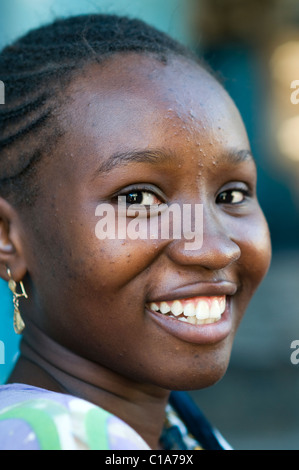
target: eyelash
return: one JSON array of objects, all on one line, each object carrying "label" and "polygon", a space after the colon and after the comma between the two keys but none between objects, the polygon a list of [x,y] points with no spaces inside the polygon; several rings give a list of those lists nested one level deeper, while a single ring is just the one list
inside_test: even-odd
[{"label": "eyelash", "polygon": [[[227,204],[235,206],[236,205],[240,205],[245,202],[247,198],[251,197],[251,192],[249,189],[241,188],[229,188],[231,189],[226,189],[220,192],[216,197],[216,204]],[[146,193],[151,195],[155,198],[161,201],[154,204],[163,204],[164,202],[162,197],[154,192],[152,188],[143,187],[142,189],[138,188],[133,188],[128,191],[120,193],[113,197],[116,201],[118,197],[128,197],[129,195]],[[244,196],[242,200],[234,203],[225,201],[226,200],[221,200],[221,196],[226,194],[227,195],[231,195],[235,192],[236,193],[240,193]],[[142,204],[139,202],[125,202],[129,205],[135,204],[142,205],[147,207],[152,204]]]},{"label": "eyelash", "polygon": [[[138,190],[134,191],[131,191],[127,193],[122,195],[123,196],[127,197],[131,195],[135,195],[148,194],[154,198],[160,201],[160,198],[157,197],[154,192],[150,191],[142,190]],[[131,201],[126,203],[130,205],[135,204],[149,206],[155,203],[149,204],[142,204],[142,202],[133,202]],[[162,203],[160,202],[156,203],[158,204]]]},{"label": "eyelash", "polygon": [[[251,191],[247,189],[239,188],[230,188],[232,189],[227,189],[219,193],[216,198],[216,203],[221,204],[239,205],[245,202],[247,198],[251,197]],[[236,202],[234,203],[220,200],[221,195],[228,194],[232,195],[233,192],[240,193],[244,196],[243,197],[242,201]]]},{"label": "eyelash", "polygon": [[[140,194],[144,193],[152,195],[152,196],[160,201],[155,204],[161,204],[166,201],[164,201],[163,197],[155,192],[152,187],[148,187],[144,186],[142,188],[138,187],[133,187],[126,191],[122,192],[120,192],[113,197],[114,200],[117,201],[119,196],[120,197],[126,197],[126,199],[129,195],[136,194]],[[142,204],[139,202],[126,202],[128,206],[129,205],[134,204],[143,205],[146,207],[150,206],[152,204]]]}]

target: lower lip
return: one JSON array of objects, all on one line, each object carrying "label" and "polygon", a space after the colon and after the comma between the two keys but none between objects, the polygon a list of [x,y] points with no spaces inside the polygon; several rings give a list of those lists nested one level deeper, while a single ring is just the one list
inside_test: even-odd
[{"label": "lower lip", "polygon": [[207,324],[195,325],[180,321],[175,318],[145,308],[146,312],[158,326],[169,334],[185,342],[197,344],[212,344],[217,343],[225,339],[229,335],[232,330],[232,320],[230,308],[231,304],[230,297],[226,296],[226,308],[218,321],[213,323]]}]

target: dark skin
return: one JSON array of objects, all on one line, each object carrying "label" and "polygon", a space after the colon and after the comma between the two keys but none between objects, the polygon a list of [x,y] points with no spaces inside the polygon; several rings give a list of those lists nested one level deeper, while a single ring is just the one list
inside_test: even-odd
[{"label": "dark skin", "polygon": [[[1,199],[1,275],[8,280],[5,266],[9,266],[15,281],[24,280],[30,299],[21,301],[21,311],[26,324],[20,358],[9,382],[22,382],[84,398],[114,413],[134,428],[152,448],[158,448],[169,390],[178,389],[188,390],[206,387],[220,379],[226,371],[235,334],[249,301],[268,269],[270,260],[270,245],[268,228],[256,197],[256,171],[243,123],[235,106],[221,86],[198,65],[181,58],[172,58],[167,66],[147,56],[129,54],[115,56],[102,65],[91,65],[70,84],[66,95],[72,98],[63,106],[58,118],[66,131],[51,156],[39,167],[40,193],[36,207],[20,212]],[[192,251],[184,249],[184,240],[117,240],[99,240],[95,235],[95,209],[100,202],[116,204],[116,196],[127,192],[145,190],[154,202],[204,204],[204,242],[201,249]],[[181,336],[182,323],[174,320],[176,326],[169,332],[145,306],[148,302],[166,299],[182,299],[207,295],[228,295],[229,332],[219,339],[212,329],[197,325],[189,326],[206,332],[195,341]],[[139,157],[139,161],[108,160],[116,154],[149,150],[156,154],[155,163]]]}]

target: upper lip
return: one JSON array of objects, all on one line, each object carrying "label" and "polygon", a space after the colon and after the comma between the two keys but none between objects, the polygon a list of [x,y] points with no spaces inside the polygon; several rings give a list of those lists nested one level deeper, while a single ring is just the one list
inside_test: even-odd
[{"label": "upper lip", "polygon": [[230,296],[234,295],[237,291],[238,287],[235,282],[225,281],[216,281],[212,282],[201,282],[194,284],[186,286],[177,287],[169,291],[161,293],[151,297],[148,303],[153,302],[157,302],[177,300],[190,298],[202,296],[221,296],[226,295]]}]

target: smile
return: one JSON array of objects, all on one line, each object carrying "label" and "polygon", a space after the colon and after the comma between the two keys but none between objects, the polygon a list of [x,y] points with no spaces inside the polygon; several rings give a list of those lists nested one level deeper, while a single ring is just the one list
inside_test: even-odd
[{"label": "smile", "polygon": [[163,315],[175,318],[180,321],[189,323],[195,325],[200,325],[218,322],[220,319],[226,308],[226,295],[220,296],[202,296],[185,299],[169,301],[153,302],[147,304],[147,308],[154,312],[160,313]]}]

